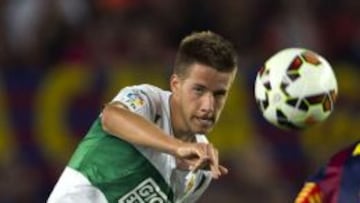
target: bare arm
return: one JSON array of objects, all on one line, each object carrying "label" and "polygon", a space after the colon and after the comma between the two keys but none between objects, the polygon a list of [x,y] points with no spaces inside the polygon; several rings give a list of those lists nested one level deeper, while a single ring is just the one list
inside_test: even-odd
[{"label": "bare arm", "polygon": [[102,121],[103,129],[107,132],[111,134],[127,141],[131,143],[147,147],[151,147],[163,152],[175,155],[177,150],[182,143],[181,141],[165,134],[162,130],[152,123],[144,118],[130,111],[122,103],[117,102],[110,104],[106,105],[102,113]]},{"label": "bare arm", "polygon": [[215,179],[221,175],[227,173],[227,169],[218,164],[218,156],[211,151],[214,150],[212,145],[201,143],[187,143],[165,134],[159,127],[137,114],[130,111],[122,104],[118,102],[106,105],[102,113],[102,125],[104,130],[110,134],[125,140],[131,143],[155,149],[175,156],[185,161],[191,170],[197,170],[201,168],[205,165],[210,164],[211,170]]}]

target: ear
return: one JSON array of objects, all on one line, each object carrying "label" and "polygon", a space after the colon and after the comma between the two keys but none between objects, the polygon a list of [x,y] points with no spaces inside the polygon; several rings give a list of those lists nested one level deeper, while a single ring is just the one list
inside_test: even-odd
[{"label": "ear", "polygon": [[178,75],[174,74],[172,74],[170,78],[170,88],[172,92],[176,92],[179,88],[180,83],[180,79]]}]

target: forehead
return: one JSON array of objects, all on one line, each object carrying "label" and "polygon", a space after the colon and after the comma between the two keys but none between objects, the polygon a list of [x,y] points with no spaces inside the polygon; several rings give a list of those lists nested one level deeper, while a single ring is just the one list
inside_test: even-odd
[{"label": "forehead", "polygon": [[235,75],[235,71],[231,72],[220,72],[215,69],[203,64],[196,63],[191,65],[190,66],[188,70],[187,77],[185,78],[185,82],[195,85],[201,85],[210,89],[219,90],[217,89],[222,89],[226,90],[229,89],[233,80]]}]

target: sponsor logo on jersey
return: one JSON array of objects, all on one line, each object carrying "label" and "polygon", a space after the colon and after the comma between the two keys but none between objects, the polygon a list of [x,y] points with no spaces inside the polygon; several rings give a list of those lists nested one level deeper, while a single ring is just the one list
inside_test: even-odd
[{"label": "sponsor logo on jersey", "polygon": [[144,105],[144,101],[142,97],[141,98],[140,94],[136,93],[128,93],[126,96],[126,98],[125,103],[128,104],[131,109],[135,110],[139,108]]},{"label": "sponsor logo on jersey", "polygon": [[132,190],[121,198],[122,199],[119,199],[118,203],[163,203],[168,202],[167,197],[161,190],[160,188],[152,178],[147,178],[139,184],[136,188]]}]

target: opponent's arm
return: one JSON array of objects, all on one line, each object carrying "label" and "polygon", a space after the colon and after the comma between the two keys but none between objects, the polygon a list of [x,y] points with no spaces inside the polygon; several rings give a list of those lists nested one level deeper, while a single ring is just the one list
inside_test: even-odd
[{"label": "opponent's arm", "polygon": [[294,202],[295,203],[322,203],[322,194],[320,189],[318,185],[314,182],[306,182],[302,189],[297,196]]}]

